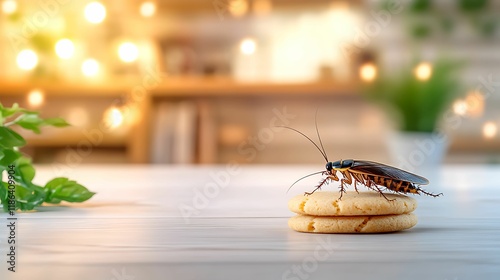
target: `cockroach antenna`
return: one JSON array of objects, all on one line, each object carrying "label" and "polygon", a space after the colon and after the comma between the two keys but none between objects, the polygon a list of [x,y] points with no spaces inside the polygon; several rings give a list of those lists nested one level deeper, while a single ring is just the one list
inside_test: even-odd
[{"label": "cockroach antenna", "polygon": [[319,109],[319,107],[316,111],[315,116],[315,126],[318,138],[323,152],[324,157],[325,155],[326,162],[329,162],[327,155],[327,154],[322,143],[322,142],[319,131],[317,123],[317,117]]},{"label": "cockroach antenna", "polygon": [[324,173],[326,171],[321,171],[313,173],[312,173],[301,178],[296,181],[288,188],[287,192],[288,194],[288,192],[295,184],[304,179],[311,176],[318,174]]},{"label": "cockroach antenna", "polygon": [[296,132],[303,136],[311,142],[318,150],[321,153],[324,158],[327,163],[328,161],[328,159],[326,153],[320,149],[320,148],[313,140],[303,133],[293,128],[285,126],[278,126],[276,127],[280,127],[288,129]]}]

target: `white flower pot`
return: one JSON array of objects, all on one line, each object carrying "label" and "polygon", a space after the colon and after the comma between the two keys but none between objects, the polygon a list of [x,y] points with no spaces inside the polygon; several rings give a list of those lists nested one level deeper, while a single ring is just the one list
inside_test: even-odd
[{"label": "white flower pot", "polygon": [[388,147],[393,165],[409,171],[427,170],[438,167],[442,163],[448,147],[448,139],[445,134],[435,133],[405,132],[396,132],[389,134]]}]

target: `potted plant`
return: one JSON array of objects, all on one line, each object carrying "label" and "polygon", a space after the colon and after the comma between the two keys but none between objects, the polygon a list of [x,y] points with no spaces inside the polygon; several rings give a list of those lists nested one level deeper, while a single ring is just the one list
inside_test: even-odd
[{"label": "potted plant", "polygon": [[424,166],[431,167],[440,163],[444,157],[448,144],[446,136],[441,132],[440,122],[445,111],[461,89],[460,80],[457,76],[460,68],[461,63],[448,60],[439,60],[434,63],[415,63],[399,71],[395,74],[382,76],[365,85],[364,94],[370,99],[384,105],[386,110],[389,114],[390,119],[394,120],[397,131],[389,136],[388,147],[394,164],[405,168],[414,170]]}]

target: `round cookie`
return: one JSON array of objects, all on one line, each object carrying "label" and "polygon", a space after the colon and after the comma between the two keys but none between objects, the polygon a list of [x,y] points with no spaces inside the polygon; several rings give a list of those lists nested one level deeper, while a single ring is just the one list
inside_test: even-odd
[{"label": "round cookie", "polygon": [[379,233],[400,231],[411,228],[417,224],[417,218],[414,214],[410,213],[408,214],[375,216],[332,217],[317,217],[305,215],[297,215],[289,219],[288,224],[291,229],[301,232],[314,233]]},{"label": "round cookie", "polygon": [[410,197],[398,194],[384,194],[391,202],[376,192],[356,192],[352,191],[344,194],[341,200],[338,200],[339,196],[339,192],[316,192],[309,196],[303,195],[298,195],[289,200],[288,205],[289,209],[293,212],[300,214],[319,216],[355,216],[378,215],[393,215],[410,213],[417,208],[417,201]]}]

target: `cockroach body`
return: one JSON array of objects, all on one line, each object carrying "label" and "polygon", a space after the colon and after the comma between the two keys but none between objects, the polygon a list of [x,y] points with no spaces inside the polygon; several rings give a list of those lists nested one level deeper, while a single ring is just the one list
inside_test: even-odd
[{"label": "cockroach body", "polygon": [[[310,195],[321,188],[325,184],[327,184],[332,181],[340,181],[340,194],[339,201],[346,190],[346,186],[354,183],[354,188],[358,193],[357,182],[372,190],[379,192],[385,199],[389,200],[382,191],[380,186],[396,193],[407,193],[418,194],[423,193],[430,196],[435,197],[442,195],[442,193],[436,194],[427,192],[419,187],[419,185],[426,185],[430,182],[425,178],[398,168],[375,162],[369,161],[348,159],[330,162],[324,149],[316,122],[316,130],[319,140],[320,146],[307,136],[298,130],[288,127],[284,127],[300,134],[309,140],[320,152],[326,161],[326,171],[315,172],[301,178],[292,184],[289,189],[299,181],[307,177],[318,174],[327,175],[315,188],[312,192],[305,192],[305,195]],[[337,176],[337,172],[343,175],[342,180]]]},{"label": "cockroach body", "polygon": [[[323,173],[327,177],[311,192],[305,194],[309,195],[313,193],[329,181],[340,181],[340,199],[345,191],[347,185],[354,184],[355,191],[358,191],[357,187],[357,183],[364,185],[370,189],[377,191],[387,199],[379,186],[384,187],[389,190],[398,193],[409,193],[418,194],[423,193],[430,196],[436,197],[442,194],[432,194],[422,189],[417,185],[426,185],[430,182],[425,178],[409,172],[387,165],[375,162],[349,159],[350,160],[341,160],[334,162],[327,162],[326,169]],[[338,179],[337,172],[341,173],[344,178]]]}]

